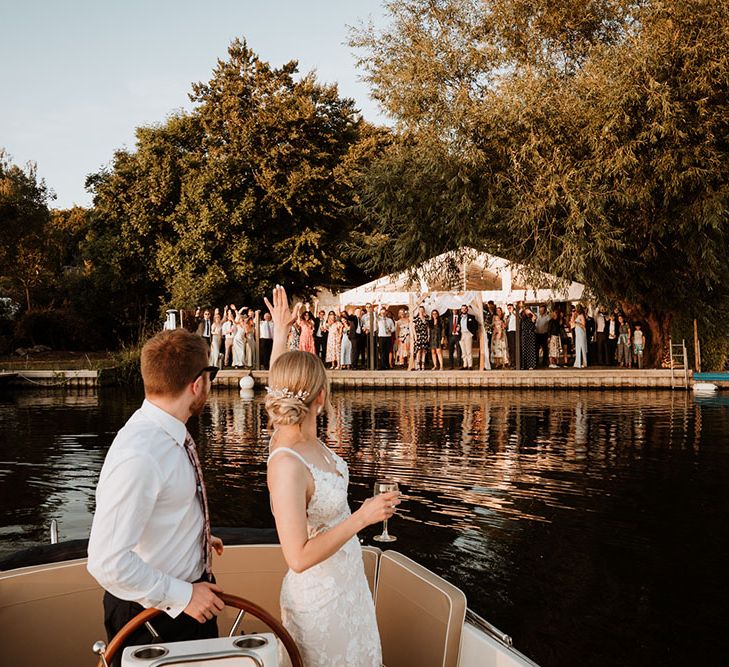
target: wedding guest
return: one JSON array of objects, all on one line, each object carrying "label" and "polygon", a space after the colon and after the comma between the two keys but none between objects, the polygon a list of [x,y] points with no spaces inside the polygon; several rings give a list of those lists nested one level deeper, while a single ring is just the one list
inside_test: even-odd
[{"label": "wedding guest", "polygon": [[574,333],[575,345],[575,358],[574,367],[579,368],[583,368],[587,367],[587,340],[586,319],[583,307],[580,303],[573,312],[571,325]]},{"label": "wedding guest", "polygon": [[399,314],[399,318],[396,324],[396,336],[398,341],[397,354],[397,365],[402,366],[407,366],[410,353],[410,340],[411,336],[410,327],[410,321],[408,313],[405,309],[400,309]]},{"label": "wedding guest", "polygon": [[314,336],[314,324],[312,315],[307,311],[300,316],[298,323],[300,328],[299,349],[316,355],[316,350]]},{"label": "wedding guest", "polygon": [[234,319],[234,311],[228,309],[226,316],[226,318],[221,328],[221,332],[223,336],[225,348],[224,362],[224,366],[229,366],[232,364],[233,344],[236,331],[236,327]]},{"label": "wedding guest", "polygon": [[571,322],[571,313],[569,318],[566,313],[562,313],[561,322],[561,345],[563,353],[563,364],[567,365],[569,361],[569,356],[572,350],[573,332]]},{"label": "wedding guest", "polygon": [[222,342],[222,319],[219,312],[219,309],[216,309],[211,326],[211,343],[209,361],[210,359],[210,365],[219,367],[221,365],[219,359]]},{"label": "wedding guest", "polygon": [[621,313],[618,317],[618,332],[617,355],[618,366],[628,368],[632,366],[631,343],[631,328],[624,316]]},{"label": "wedding guest", "polygon": [[362,328],[361,327],[361,310],[358,308],[353,309],[349,308],[347,312],[347,317],[349,325],[347,331],[347,335],[349,339],[351,347],[351,361],[350,368],[358,368],[361,355]]},{"label": "wedding guest", "polygon": [[255,319],[252,315],[245,319],[245,341],[244,366],[248,368],[253,368],[255,364]]},{"label": "wedding guest", "polygon": [[426,366],[427,352],[430,346],[430,324],[425,307],[420,305],[413,323],[415,331],[414,358],[414,370],[425,370]]},{"label": "wedding guest", "polygon": [[288,350],[299,350],[301,329],[298,320],[291,324],[288,335]]},{"label": "wedding guest", "polygon": [[619,335],[619,324],[617,311],[614,311],[608,319],[607,322],[607,327],[608,335],[607,339],[608,357],[607,364],[612,366],[616,363],[618,339]]},{"label": "wedding guest", "polygon": [[197,329],[197,334],[201,336],[208,346],[208,348],[210,347],[212,334],[212,327],[211,314],[209,309],[205,309],[202,316],[202,320],[200,320]]},{"label": "wedding guest", "polygon": [[243,316],[239,315],[235,323],[236,327],[233,340],[233,368],[242,368],[245,364],[246,335],[247,329]]},{"label": "wedding guest", "polygon": [[549,345],[549,368],[558,368],[558,364],[560,353],[560,332],[559,315],[558,311],[554,310],[551,313],[548,327]]},{"label": "wedding guest", "polygon": [[392,339],[395,329],[395,325],[388,310],[383,307],[380,311],[376,325],[378,342],[380,354],[380,370],[386,370],[390,368],[390,357],[392,350]]},{"label": "wedding guest", "polygon": [[536,344],[535,316],[531,309],[524,307],[521,311],[520,318],[521,316],[521,345],[520,349],[521,355],[521,370],[532,370],[536,368],[537,361],[536,354],[537,349]]},{"label": "wedding guest", "polygon": [[429,329],[429,347],[431,352],[432,364],[433,370],[443,370],[442,339],[443,341],[443,324],[438,309],[432,310],[430,319],[428,323]]},{"label": "wedding guest", "polygon": [[361,348],[363,352],[364,365],[365,369],[370,367],[370,336],[372,335],[371,326],[376,332],[377,318],[374,312],[372,304],[366,303],[364,311],[361,316],[361,325],[363,333],[363,338],[361,344]]},{"label": "wedding guest", "polygon": [[259,334],[261,361],[261,367],[265,369],[269,369],[274,335],[273,324],[270,312],[265,312],[260,323],[260,329]]},{"label": "wedding guest", "polygon": [[489,300],[483,309],[483,326],[485,337],[485,348],[487,357],[490,355],[492,335],[493,331],[493,319],[496,312],[496,307],[493,301]]},{"label": "wedding guest", "polygon": [[343,312],[340,317],[341,329],[341,334],[340,355],[339,364],[340,368],[345,370],[351,368],[352,360],[352,345],[350,335],[350,329],[351,325],[349,317],[347,313]]},{"label": "wedding guest", "polygon": [[314,320],[315,342],[316,353],[324,363],[326,359],[327,337],[328,334],[325,326],[326,320],[326,314],[325,310],[319,310],[318,317]]},{"label": "wedding guest", "polygon": [[509,366],[512,368],[516,368],[516,346],[517,324],[517,315],[513,304],[509,303],[507,306],[507,313],[505,317],[508,351]]},{"label": "wedding guest", "polygon": [[599,307],[595,319],[595,346],[597,363],[603,366],[608,365],[608,333],[607,329],[608,323],[603,309]]},{"label": "wedding guest", "polygon": [[643,359],[645,344],[645,338],[642,330],[642,326],[639,322],[634,325],[633,338],[633,352],[639,369],[643,369]]},{"label": "wedding guest", "polygon": [[499,307],[493,317],[492,324],[491,358],[494,368],[501,369],[508,365],[508,349],[505,324],[503,320],[503,310]]},{"label": "wedding guest", "polygon": [[478,329],[478,324],[474,315],[470,314],[468,306],[464,304],[461,308],[459,316],[459,325],[461,336],[459,343],[460,344],[463,369],[470,370],[473,368],[473,355],[472,351],[473,343],[473,337],[477,335]]},{"label": "wedding guest", "polygon": [[[545,304],[539,305],[539,313],[536,319],[536,347],[537,345],[536,355],[538,364],[545,367],[549,364],[548,334],[548,330],[550,319]],[[538,360],[541,352],[541,364]]]},{"label": "wedding guest", "polygon": [[325,325],[328,334],[327,345],[326,361],[329,365],[329,368],[334,369],[338,368],[341,354],[341,324],[337,319],[335,311],[329,311]]},{"label": "wedding guest", "polygon": [[450,369],[453,370],[456,363],[461,366],[461,349],[460,345],[461,331],[460,326],[459,313],[457,309],[451,309],[444,320],[444,326],[446,330],[449,355]]}]

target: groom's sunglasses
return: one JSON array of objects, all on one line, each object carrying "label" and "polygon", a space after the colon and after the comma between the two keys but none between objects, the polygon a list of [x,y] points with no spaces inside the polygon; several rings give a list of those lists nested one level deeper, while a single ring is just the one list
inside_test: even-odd
[{"label": "groom's sunglasses", "polygon": [[209,375],[211,384],[215,379],[219,370],[218,366],[208,366],[201,369],[192,380],[192,383],[204,374],[202,373],[209,372],[210,376]]}]

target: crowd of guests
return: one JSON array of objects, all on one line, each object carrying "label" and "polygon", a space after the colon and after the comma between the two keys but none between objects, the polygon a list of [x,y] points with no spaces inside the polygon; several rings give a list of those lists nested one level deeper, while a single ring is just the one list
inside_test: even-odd
[{"label": "crowd of guests", "polygon": [[[480,366],[474,363],[474,350],[485,340],[486,368],[504,369],[571,366],[582,368],[592,365],[642,368],[646,341],[640,323],[631,324],[623,313],[616,310],[609,313],[603,308],[586,310],[581,304],[556,306],[549,311],[545,303],[534,309],[521,302],[507,304],[505,309],[489,301],[483,308],[482,324],[467,305],[441,312],[420,306],[414,314],[401,307],[395,316],[387,306],[375,309],[372,304],[340,311],[322,310],[315,313],[305,309],[291,326],[288,335],[288,349],[308,351],[320,357],[328,369],[370,369],[370,355],[374,354],[374,367],[378,369],[409,368],[416,370],[445,370],[445,358],[449,369],[472,369]],[[252,369],[256,364],[256,311],[231,304],[222,309],[196,309],[196,331],[209,345],[211,366]],[[268,368],[273,342],[273,325],[269,312],[259,318],[258,342],[261,368]]]},{"label": "crowd of guests", "polygon": [[592,310],[585,309],[581,304],[553,308],[549,313],[546,304],[539,305],[536,311],[521,302],[507,305],[506,313],[490,300],[484,310],[484,328],[490,354],[489,361],[493,368],[516,368],[517,336],[520,344],[520,369],[533,369],[539,366],[554,368],[571,365],[577,368],[585,368],[588,364],[601,366],[642,367],[646,340],[640,323],[631,324],[625,314],[616,309],[610,313],[602,307]]}]

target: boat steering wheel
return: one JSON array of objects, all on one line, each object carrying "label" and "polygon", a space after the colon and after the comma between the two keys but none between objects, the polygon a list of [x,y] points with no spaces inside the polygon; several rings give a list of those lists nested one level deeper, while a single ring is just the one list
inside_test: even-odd
[{"label": "boat steering wheel", "polygon": [[[303,667],[303,661],[294,640],[282,624],[268,612],[258,605],[249,600],[233,595],[221,593],[217,596],[228,606],[244,611],[264,622],[282,642],[288,654],[293,667]],[[104,661],[109,663],[117,652],[122,649],[129,636],[137,629],[144,624],[162,613],[160,609],[150,608],[142,611],[119,630],[110,642],[98,663],[98,667],[104,667]]]}]

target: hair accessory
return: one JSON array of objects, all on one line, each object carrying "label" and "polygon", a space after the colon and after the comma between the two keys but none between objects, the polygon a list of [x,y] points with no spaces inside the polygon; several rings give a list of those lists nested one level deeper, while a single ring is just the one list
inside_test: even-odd
[{"label": "hair accessory", "polygon": [[309,391],[301,390],[295,393],[291,391],[286,387],[279,389],[273,389],[269,386],[265,387],[267,394],[275,398],[296,398],[303,402],[309,395]]}]

